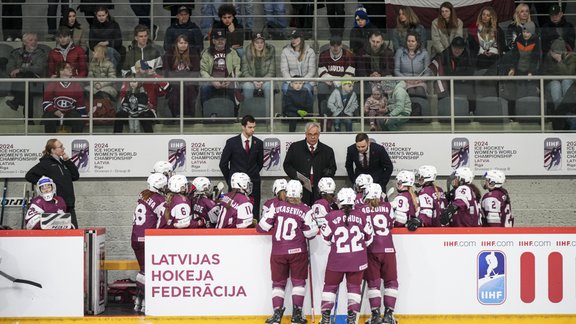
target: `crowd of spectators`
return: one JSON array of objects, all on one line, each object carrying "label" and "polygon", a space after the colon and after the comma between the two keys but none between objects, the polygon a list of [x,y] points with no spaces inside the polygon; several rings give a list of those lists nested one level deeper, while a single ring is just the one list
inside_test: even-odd
[{"label": "crowd of spectators", "polygon": [[[449,92],[447,83],[404,79],[422,76],[461,76],[484,75],[492,76],[573,75],[576,67],[572,54],[576,38],[574,27],[564,16],[564,6],[556,4],[549,5],[546,20],[534,19],[527,4],[518,4],[507,28],[500,28],[499,14],[492,6],[486,6],[479,10],[472,24],[465,26],[451,2],[442,2],[430,26],[424,26],[413,8],[398,5],[394,28],[386,29],[370,19],[370,5],[360,5],[354,13],[354,22],[347,36],[344,32],[344,4],[327,2],[330,30],[329,42],[316,51],[308,40],[311,36],[310,13],[314,11],[313,5],[292,3],[294,13],[301,15],[291,24],[297,28],[285,30],[289,23],[273,14],[285,15],[285,3],[272,1],[265,6],[265,12],[273,13],[266,21],[267,31],[254,31],[252,14],[254,4],[250,1],[238,6],[217,1],[202,5],[202,12],[208,13],[198,25],[191,20],[191,6],[173,4],[166,6],[175,17],[164,36],[163,47],[154,43],[158,27],[150,24],[148,5],[130,4],[140,20],[133,30],[133,39],[130,45],[124,47],[120,26],[110,12],[114,5],[106,4],[96,7],[82,6],[77,10],[94,13],[86,29],[78,22],[75,10],[62,2],[60,25],[56,26],[54,15],[48,15],[49,32],[55,39],[54,48],[38,45],[38,33],[31,32],[21,33],[21,19],[18,14],[19,1],[10,1],[3,5],[3,12],[4,20],[20,19],[3,28],[4,40],[21,41],[22,46],[13,50],[6,62],[7,76],[15,78],[59,77],[55,66],[60,62],[68,63],[72,69],[71,78],[115,78],[150,77],[151,81],[141,82],[140,87],[158,89],[148,94],[148,118],[157,117],[157,96],[166,96],[171,117],[194,117],[207,114],[196,112],[197,101],[201,110],[207,100],[214,97],[223,97],[233,102],[236,116],[242,101],[262,96],[267,102],[271,102],[271,83],[263,81],[230,82],[221,80],[229,77],[250,79],[280,76],[286,80],[279,86],[282,96],[282,117],[289,117],[289,131],[295,131],[298,118],[314,114],[329,118],[325,131],[352,131],[352,119],[360,114],[360,103],[371,98],[370,104],[362,108],[373,118],[369,123],[372,130],[397,130],[404,122],[401,117],[416,116],[422,109],[411,109],[401,93],[406,92],[408,101],[416,97],[426,98],[430,95],[446,96]],[[560,105],[574,82],[560,79],[546,81],[545,89],[540,89],[537,82],[520,81],[472,81],[455,83],[455,92],[471,101],[470,107],[473,112],[476,95],[499,96],[508,100],[513,114],[515,99],[544,91],[552,110]],[[117,109],[117,117],[126,115],[125,98],[120,86],[126,91],[132,82],[123,80],[104,82],[93,82],[92,93],[95,99],[104,99]],[[11,91],[12,99],[5,101],[13,111],[25,106],[24,83],[13,83]],[[396,77],[382,82],[373,81],[364,85],[365,98],[358,98],[359,86],[353,77]],[[171,78],[192,78],[197,77],[221,79],[210,82],[185,83],[182,91],[179,81],[169,82]],[[31,86],[29,99],[47,90],[48,84]],[[282,37],[288,40],[286,45],[280,50],[267,40]],[[90,88],[86,82],[77,96],[85,96]],[[404,103],[401,108],[387,106],[398,101],[399,95]],[[59,2],[55,1],[49,4],[49,13],[57,9]],[[116,122],[115,131],[120,131],[126,120]],[[326,79],[317,83],[305,79],[315,77]],[[29,101],[28,118],[33,117],[32,106]],[[141,127],[147,132],[154,130],[149,125]],[[140,114],[128,113],[129,118]],[[205,38],[210,46],[204,48]],[[160,83],[159,78],[170,78]]]}]

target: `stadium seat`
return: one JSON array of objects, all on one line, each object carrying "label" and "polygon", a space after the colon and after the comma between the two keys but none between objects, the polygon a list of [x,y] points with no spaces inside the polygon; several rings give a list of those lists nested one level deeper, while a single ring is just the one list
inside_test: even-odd
[{"label": "stadium seat", "polygon": [[[469,103],[467,98],[458,96],[454,96],[454,117],[470,117],[469,108]],[[438,102],[438,110],[439,122],[449,122],[450,120],[449,118],[439,118],[441,117],[449,117],[451,114],[451,104],[450,97],[443,97]],[[471,120],[468,118],[456,118],[454,122],[468,122]]]},{"label": "stadium seat", "polygon": [[[414,109],[415,105],[419,105],[421,109],[421,115],[415,115],[414,117],[422,116],[425,117],[430,117],[431,115],[431,110],[429,102],[427,98],[415,96],[411,96],[410,99],[412,103],[412,109]],[[409,120],[412,122],[430,123],[432,119],[428,118],[413,118]]]},{"label": "stadium seat", "polygon": [[[502,123],[507,120],[509,120],[508,101],[505,99],[497,97],[478,97],[476,100],[476,108],[473,115],[480,117],[474,119],[477,121],[487,123]],[[502,118],[486,118],[482,116],[502,116]]]},{"label": "stadium seat", "polygon": [[213,118],[226,117],[230,118],[234,117],[234,109],[235,103],[231,100],[227,98],[221,97],[215,97],[205,101],[203,107],[203,117],[208,118]]},{"label": "stadium seat", "polygon": [[266,98],[262,97],[251,97],[253,98],[246,99],[241,103],[240,108],[240,115],[251,115],[255,117],[269,117],[269,106],[266,101]]},{"label": "stadium seat", "polygon": [[[541,115],[540,101],[540,97],[532,96],[523,97],[516,100],[516,109],[515,116],[524,116]],[[538,123],[542,120],[538,117],[527,117],[525,118],[515,117],[515,120],[519,122],[530,122],[534,123],[536,122]]]}]

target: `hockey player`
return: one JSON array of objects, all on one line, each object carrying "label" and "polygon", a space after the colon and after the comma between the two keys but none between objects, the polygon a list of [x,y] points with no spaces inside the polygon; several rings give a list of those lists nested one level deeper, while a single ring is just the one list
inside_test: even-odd
[{"label": "hockey player", "polygon": [[312,217],[311,209],[301,201],[303,188],[299,180],[290,180],[286,187],[286,201],[278,200],[270,205],[268,210],[264,214],[257,226],[257,232],[267,232],[272,231],[272,250],[270,260],[272,283],[272,301],[274,312],[272,316],[266,320],[266,324],[280,324],[285,309],[284,304],[284,298],[287,281],[290,275],[292,286],[292,301],[293,307],[291,323],[296,324],[307,324],[306,320],[302,313],[302,309],[304,302],[305,292],[309,261],[307,244],[306,240],[314,238],[318,232],[318,228]]},{"label": "hockey player", "polygon": [[169,178],[168,183],[168,192],[166,197],[164,217],[161,220],[160,228],[175,228],[179,229],[190,228],[200,228],[205,227],[205,222],[203,218],[195,219],[192,218],[191,203],[187,196],[189,188],[189,183],[186,177],[180,174],[176,174]]},{"label": "hockey player", "polygon": [[412,219],[407,222],[407,228],[412,231],[416,230],[419,226],[430,227],[439,227],[440,225],[439,216],[448,204],[445,193],[441,187],[437,186],[434,182],[436,180],[437,170],[433,165],[423,165],[418,169],[416,186],[422,187],[418,193],[419,209],[418,217]]},{"label": "hockey player", "polygon": [[56,186],[51,178],[43,176],[37,181],[37,191],[38,195],[31,200],[30,205],[25,218],[26,229],[31,230],[38,230],[42,228],[40,222],[42,213],[66,213],[67,211],[66,204],[63,198],[56,195]]},{"label": "hockey player", "polygon": [[245,173],[241,172],[232,173],[230,184],[231,183],[232,190],[223,196],[219,203],[221,207],[216,227],[219,228],[246,228],[253,225],[253,205],[249,197],[252,191],[252,183],[250,177]]},{"label": "hockey player", "polygon": [[336,187],[335,183],[333,179],[328,177],[324,177],[319,180],[318,187],[320,192],[321,198],[316,201],[312,206],[313,216],[317,223],[320,228],[325,222],[325,218],[328,213],[334,210],[339,210],[335,200],[335,193]]},{"label": "hockey player", "polygon": [[161,161],[158,161],[154,164],[152,173],[161,173],[165,175],[168,179],[173,175],[173,167],[171,163],[167,161]]},{"label": "hockey player", "polygon": [[274,197],[268,200],[263,204],[262,209],[262,215],[266,213],[272,204],[274,204],[279,201],[285,201],[286,199],[286,187],[288,182],[284,179],[276,179],[273,184],[272,190]]},{"label": "hockey player", "polygon": [[197,177],[192,182],[192,187],[193,189],[191,199],[192,218],[196,220],[201,218],[205,221],[206,227],[214,227],[216,223],[219,212],[219,205],[214,200],[209,197],[212,193],[212,186],[210,180],[205,177]]},{"label": "hockey player", "polygon": [[374,239],[371,245],[368,246],[368,268],[366,269],[364,278],[367,282],[368,288],[368,296],[372,314],[370,319],[365,324],[379,324],[383,322],[380,316],[380,310],[382,303],[382,295],[380,289],[382,279],[384,282],[384,304],[385,308],[384,319],[384,323],[397,324],[393,314],[398,293],[398,288],[396,260],[396,254],[391,232],[394,222],[394,213],[391,204],[382,200],[382,189],[380,184],[374,183],[366,187],[365,204],[355,207],[369,217],[374,230]]},{"label": "hockey player", "polygon": [[481,226],[481,222],[479,206],[480,194],[479,190],[472,182],[474,178],[473,172],[468,167],[460,167],[454,171],[453,176],[452,184],[455,188],[454,193],[454,198],[440,216],[440,221],[442,226],[463,227],[474,227]]},{"label": "hockey player", "polygon": [[364,202],[364,192],[367,187],[371,184],[373,183],[373,179],[371,175],[367,174],[361,174],[356,178],[354,188],[356,192],[356,195],[355,204],[363,204]]},{"label": "hockey player", "polygon": [[325,272],[324,286],[322,296],[322,315],[321,324],[329,324],[331,310],[334,305],[337,292],[340,284],[346,275],[348,308],[347,324],[356,324],[356,314],[360,311],[361,291],[361,284],[364,271],[367,267],[367,248],[372,242],[374,233],[368,216],[357,209],[353,209],[356,195],[352,188],[341,188],[337,195],[338,201],[341,206],[340,210],[330,212],[326,217],[326,223],[322,226],[321,230],[324,241],[331,247]]},{"label": "hockey player", "polygon": [[156,228],[159,221],[163,216],[164,212],[164,205],[165,199],[164,194],[168,179],[161,173],[153,173],[147,177],[148,188],[140,192],[135,210],[133,216],[133,220],[131,242],[131,246],[134,252],[139,265],[140,270],[136,277],[136,284],[138,288],[138,292],[135,301],[134,311],[145,313],[145,300],[144,295],[145,273],[145,246],[144,242],[145,234],[145,230]]},{"label": "hockey player", "polygon": [[494,169],[488,171],[484,174],[485,182],[482,188],[489,190],[482,198],[481,203],[483,218],[483,225],[489,227],[513,227],[514,221],[511,211],[511,204],[509,195],[507,190],[502,187],[506,179],[505,174],[499,170]]},{"label": "hockey player", "polygon": [[401,170],[396,177],[396,186],[397,194],[392,203],[395,215],[395,227],[402,227],[406,226],[407,222],[413,218],[417,217],[419,210],[418,199],[415,193],[414,188],[415,176],[413,172],[405,170]]}]

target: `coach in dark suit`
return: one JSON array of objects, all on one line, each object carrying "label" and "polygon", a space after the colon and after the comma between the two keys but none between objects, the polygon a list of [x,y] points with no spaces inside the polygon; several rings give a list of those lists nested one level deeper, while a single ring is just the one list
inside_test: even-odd
[{"label": "coach in dark suit", "polygon": [[289,148],[284,161],[283,166],[285,173],[292,179],[300,180],[297,176],[297,172],[311,180],[312,188],[312,192],[304,188],[302,200],[305,204],[311,206],[320,196],[317,187],[319,180],[323,177],[334,177],[337,168],[333,149],[325,144],[319,142],[320,128],[320,124],[311,122],[306,124],[306,139],[292,143]]},{"label": "coach in dark suit", "polygon": [[227,140],[220,159],[219,167],[228,185],[229,190],[231,189],[230,182],[231,175],[237,172],[244,172],[250,177],[253,184],[253,188],[252,195],[254,199],[254,208],[253,212],[255,220],[259,220],[260,198],[261,186],[260,171],[263,167],[264,155],[263,141],[253,136],[255,130],[256,124],[254,117],[250,115],[246,115],[242,119],[241,123],[242,127],[242,133]]},{"label": "coach in dark suit", "polygon": [[355,144],[351,145],[347,148],[347,153],[345,165],[349,179],[354,184],[356,179],[359,174],[367,174],[371,175],[375,183],[380,184],[384,192],[386,191],[386,186],[390,178],[393,171],[393,165],[385,148],[379,144],[370,142],[368,135],[365,133],[360,133],[356,135]]}]

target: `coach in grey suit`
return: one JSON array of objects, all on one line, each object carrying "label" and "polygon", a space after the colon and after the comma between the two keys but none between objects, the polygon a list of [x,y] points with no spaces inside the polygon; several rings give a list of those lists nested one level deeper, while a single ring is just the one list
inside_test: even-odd
[{"label": "coach in grey suit", "polygon": [[230,176],[236,172],[244,172],[250,177],[253,184],[253,188],[252,195],[254,199],[254,208],[253,212],[255,220],[259,219],[261,181],[260,176],[260,171],[263,167],[264,155],[263,141],[253,136],[256,125],[256,121],[252,115],[247,115],[242,118],[241,124],[242,126],[242,133],[227,140],[220,159],[219,167],[230,189]]},{"label": "coach in grey suit", "polygon": [[390,178],[393,171],[393,165],[389,156],[385,148],[377,143],[370,142],[370,139],[366,133],[360,133],[356,135],[355,144],[351,145],[347,148],[347,153],[345,165],[349,179],[353,184],[359,174],[367,174],[371,175],[375,183],[380,184],[384,192],[386,191],[386,186]]}]

